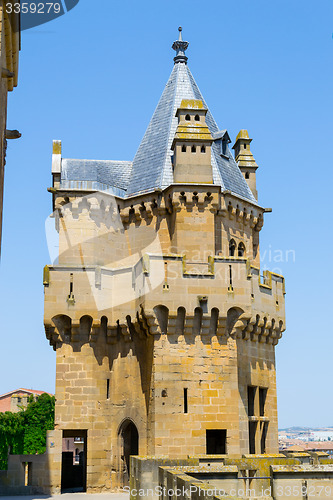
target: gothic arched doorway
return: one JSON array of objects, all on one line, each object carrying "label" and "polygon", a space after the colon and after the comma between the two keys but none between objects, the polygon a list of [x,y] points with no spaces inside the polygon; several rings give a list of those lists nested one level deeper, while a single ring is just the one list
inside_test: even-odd
[{"label": "gothic arched doorway", "polygon": [[134,455],[138,455],[139,451],[139,436],[138,431],[135,425],[130,419],[124,421],[120,428],[121,448],[121,456],[123,464],[123,485],[129,485],[130,467],[130,456]]}]

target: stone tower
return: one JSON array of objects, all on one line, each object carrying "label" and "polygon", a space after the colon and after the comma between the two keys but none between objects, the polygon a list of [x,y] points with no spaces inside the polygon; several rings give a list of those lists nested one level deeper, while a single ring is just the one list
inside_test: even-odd
[{"label": "stone tower", "polygon": [[55,457],[52,463],[53,490],[68,485],[70,462],[60,444],[62,438],[73,437],[85,442],[85,450],[80,462],[81,486],[89,491],[113,490],[127,483],[130,454],[162,455],[174,458],[202,454],[245,454],[276,453],[278,449],[275,354],[275,347],[284,329],[284,277],[268,272],[260,273],[259,234],[263,224],[265,209],[258,204],[253,176],[257,167],[254,161],[242,157],[242,147],[250,141],[245,130],[236,139],[236,159],[252,162],[248,170],[252,177],[243,176],[244,164],[238,166],[229,148],[230,139],[227,131],[219,129],[199,90],[187,65],[186,51],[188,43],[183,41],[180,32],[179,40],[173,44],[176,54],[171,75],[133,161],[72,160],[62,158],[60,141],[54,141],[52,166],[54,219],[59,236],[59,254],[55,263],[44,268],[46,335],[56,352],[56,398]]}]

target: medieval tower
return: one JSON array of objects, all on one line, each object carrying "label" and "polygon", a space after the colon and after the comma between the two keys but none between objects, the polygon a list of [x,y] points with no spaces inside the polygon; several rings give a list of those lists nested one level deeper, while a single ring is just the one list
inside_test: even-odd
[{"label": "medieval tower", "polygon": [[66,471],[66,454],[59,443],[70,437],[82,442],[80,487],[89,491],[113,490],[127,483],[130,454],[177,457],[219,454],[231,455],[276,453],[278,449],[275,349],[284,329],[284,277],[267,271],[260,273],[259,234],[263,225],[265,209],[258,202],[256,183],[257,165],[250,149],[251,140],[246,130],[240,130],[231,153],[228,131],[219,129],[188,67],[185,52],[189,44],[182,39],[180,28],[179,39],[173,45],[176,54],[171,75],[133,161],[107,161],[62,159],[61,141],[54,141],[52,163],[54,220],[59,239],[58,259],[44,270],[46,335],[56,352],[56,453],[53,465],[53,482],[65,488],[69,480]]}]

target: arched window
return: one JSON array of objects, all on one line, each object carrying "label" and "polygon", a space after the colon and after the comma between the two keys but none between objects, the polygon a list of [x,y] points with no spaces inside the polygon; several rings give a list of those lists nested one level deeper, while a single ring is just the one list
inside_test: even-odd
[{"label": "arched window", "polygon": [[191,119],[189,114],[188,113],[185,117],[186,122],[187,121],[191,121],[189,120]]},{"label": "arched window", "polygon": [[182,152],[185,153],[186,151],[186,145],[183,145],[182,148]]},{"label": "arched window", "polygon": [[203,146],[201,148],[201,153],[205,153],[206,152],[206,148],[207,147]]},{"label": "arched window", "polygon": [[234,239],[230,240],[229,245],[229,256],[235,256],[236,246],[236,244],[234,240],[232,240]]},{"label": "arched window", "polygon": [[249,172],[246,172],[245,175],[245,179],[249,179],[250,175]]},{"label": "arched window", "polygon": [[193,145],[191,149],[192,154],[193,153],[196,153],[196,146]]},{"label": "arched window", "polygon": [[245,246],[243,242],[240,242],[238,246],[238,257],[243,257],[245,254]]},{"label": "arched window", "polygon": [[195,115],[195,121],[200,121],[200,119],[199,115]]}]

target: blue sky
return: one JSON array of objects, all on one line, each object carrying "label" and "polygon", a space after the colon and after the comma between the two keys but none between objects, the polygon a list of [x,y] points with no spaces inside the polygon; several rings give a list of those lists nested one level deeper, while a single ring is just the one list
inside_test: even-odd
[{"label": "blue sky", "polygon": [[[62,139],[63,157],[132,160],[173,66],[172,42],[178,37],[178,25],[183,25],[183,37],[191,43],[187,52],[189,66],[220,128],[227,128],[233,141],[241,128],[247,128],[253,140],[251,148],[259,167],[257,174],[260,205],[273,208],[273,213],[266,215],[260,241],[264,267],[281,271],[286,277],[287,329],[276,350],[279,417],[279,425],[333,426],[333,401],[330,397],[333,342],[330,312],[332,305],[332,220],[331,216],[332,170],[331,150],[332,136],[332,94],[333,4],[329,1],[237,1],[212,0],[205,4],[196,0],[140,1],[80,0],[79,5],[63,17],[42,26],[23,32],[20,59],[19,85],[9,97],[7,128],[21,130],[22,139],[8,142],[6,173],[2,258],[0,274],[1,334],[0,369],[0,394],[22,386],[54,392],[55,354],[46,341],[43,326],[43,301],[42,268],[49,262],[44,229],[45,220],[52,210],[50,194],[52,139]],[[283,262],[273,261],[278,252],[283,255]]]}]

